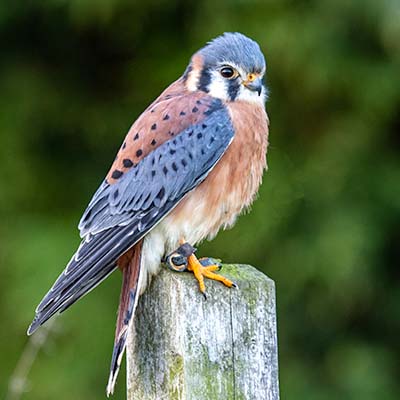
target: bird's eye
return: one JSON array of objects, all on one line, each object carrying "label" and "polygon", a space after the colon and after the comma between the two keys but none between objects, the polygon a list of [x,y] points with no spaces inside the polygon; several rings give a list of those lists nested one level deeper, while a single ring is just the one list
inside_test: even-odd
[{"label": "bird's eye", "polygon": [[233,68],[229,67],[223,67],[220,71],[220,73],[223,77],[228,79],[233,77],[235,74],[235,72]]}]

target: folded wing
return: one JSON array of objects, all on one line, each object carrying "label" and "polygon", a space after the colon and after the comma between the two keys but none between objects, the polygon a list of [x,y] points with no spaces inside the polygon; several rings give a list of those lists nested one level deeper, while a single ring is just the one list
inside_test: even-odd
[{"label": "folded wing", "polygon": [[81,220],[79,226],[83,240],[77,251],[67,266],[38,306],[34,320],[28,330],[28,334],[32,333],[55,313],[63,311],[105,279],[117,266],[117,259],[136,243],[178,204],[183,197],[203,181],[224,153],[233,139],[234,132],[228,112],[222,102],[214,99],[206,109],[202,111],[202,117],[195,124],[191,124],[149,153],[114,183],[104,181],[95,194]]}]

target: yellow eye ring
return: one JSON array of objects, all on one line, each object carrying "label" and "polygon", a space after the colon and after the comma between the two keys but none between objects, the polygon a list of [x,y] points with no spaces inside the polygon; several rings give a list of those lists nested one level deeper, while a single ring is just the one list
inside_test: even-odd
[{"label": "yellow eye ring", "polygon": [[256,74],[252,73],[250,73],[249,75],[248,73],[247,80],[248,82],[252,82],[257,78]]}]

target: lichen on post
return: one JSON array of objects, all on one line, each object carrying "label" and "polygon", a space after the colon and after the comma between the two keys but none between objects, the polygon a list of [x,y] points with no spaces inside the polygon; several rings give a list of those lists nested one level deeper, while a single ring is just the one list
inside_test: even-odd
[{"label": "lichen on post", "polygon": [[139,301],[134,323],[129,334],[127,352],[127,376],[128,400],[214,400],[246,400],[279,400],[275,298],[274,282],[254,268],[246,265],[224,265],[223,274],[237,283],[238,289],[229,289],[217,282],[207,281],[207,301],[202,297],[197,288],[197,283],[190,273],[174,273],[164,269],[153,281],[151,285]]}]

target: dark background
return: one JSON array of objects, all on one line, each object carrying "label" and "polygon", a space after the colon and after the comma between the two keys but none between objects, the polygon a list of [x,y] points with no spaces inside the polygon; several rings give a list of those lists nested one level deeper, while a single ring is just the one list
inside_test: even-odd
[{"label": "dark background", "polygon": [[[269,170],[251,214],[241,217],[235,228],[200,246],[199,254],[219,256],[226,262],[243,262],[255,265],[275,280],[277,291],[280,379],[282,399],[398,399],[400,395],[400,296],[399,273],[400,233],[400,6],[397,0],[215,1],[50,0],[46,2],[1,1],[0,10],[0,397],[6,392],[9,379],[27,341],[26,330],[38,302],[67,263],[79,242],[76,225],[90,198],[105,175],[131,123],[166,86],[182,74],[192,53],[223,31],[241,31],[259,42],[267,58],[267,83],[271,93],[267,108],[270,118]],[[103,399],[111,354],[121,275],[117,273],[57,320],[57,325],[39,354],[28,377],[24,399]],[[125,398],[124,366],[114,399]]]}]

